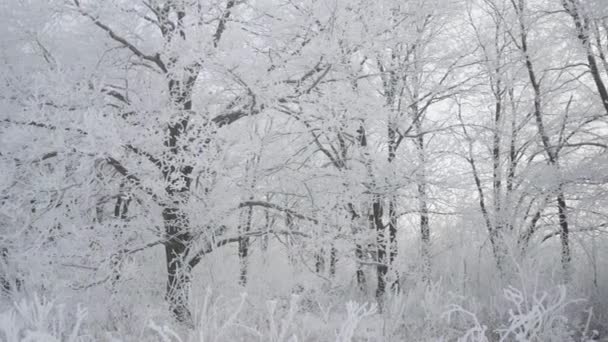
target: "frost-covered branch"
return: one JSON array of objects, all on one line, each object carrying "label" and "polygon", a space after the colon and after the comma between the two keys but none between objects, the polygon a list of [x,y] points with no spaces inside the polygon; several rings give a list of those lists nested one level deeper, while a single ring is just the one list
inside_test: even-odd
[{"label": "frost-covered branch", "polygon": [[127,48],[137,56],[142,59],[154,63],[161,70],[165,73],[168,72],[167,68],[158,53],[153,55],[147,54],[143,52],[132,43],[125,38],[117,34],[112,28],[107,25],[103,23],[96,17],[92,15],[83,9],[80,4],[80,0],[74,0],[74,4],[75,4],[79,12],[84,16],[90,19],[93,23],[104,31],[115,41],[119,43],[123,46]]}]

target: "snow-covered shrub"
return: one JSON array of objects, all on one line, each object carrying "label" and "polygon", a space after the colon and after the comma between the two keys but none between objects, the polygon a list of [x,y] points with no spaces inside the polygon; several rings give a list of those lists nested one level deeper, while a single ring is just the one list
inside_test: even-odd
[{"label": "snow-covered shrub", "polygon": [[79,305],[78,305],[75,313],[66,313],[64,305],[57,305],[53,302],[46,299],[35,294],[32,298],[24,298],[17,302],[14,302],[12,306],[0,313],[0,335],[3,341],[10,342],[66,342],[89,341],[86,335],[81,335],[81,327],[88,311]]},{"label": "snow-covered shrub", "polygon": [[567,291],[565,285],[559,285],[548,291],[536,291],[532,293],[528,293],[523,290],[511,287],[504,290],[504,297],[512,305],[508,312],[509,316],[509,321],[507,326],[497,330],[501,337],[501,341],[573,341],[572,335],[574,333],[571,328],[569,320],[565,313],[565,308],[569,305],[582,300],[567,299]]},{"label": "snow-covered shrub", "polygon": [[196,309],[194,321],[194,327],[191,329],[164,324],[159,324],[151,320],[148,324],[148,328],[153,331],[155,336],[163,342],[202,342],[227,341],[235,339],[239,336],[257,335],[257,332],[240,323],[238,319],[242,312],[247,296],[244,292],[237,301],[231,300],[225,301],[221,298],[214,299],[212,295],[212,291],[208,289],[202,302]]},{"label": "snow-covered shrub", "polygon": [[212,293],[209,289],[196,314],[197,318],[193,328],[186,328],[171,324],[161,324],[157,322],[150,321],[147,327],[149,333],[148,338],[163,342],[208,342],[231,341],[288,342],[305,341],[330,341],[345,342],[355,340],[365,334],[368,340],[375,340],[378,336],[375,331],[367,334],[359,332],[360,325],[369,321],[376,321],[374,317],[377,313],[377,305],[350,301],[344,305],[346,311],[340,313],[329,311],[325,313],[325,317],[316,317],[315,322],[321,322],[325,319],[325,324],[318,325],[306,323],[314,321],[306,319],[310,313],[301,311],[299,296],[293,294],[287,303],[280,300],[267,300],[265,312],[257,307],[247,313],[245,309],[248,295],[243,294],[238,301],[222,301],[213,299]]},{"label": "snow-covered shrub", "polygon": [[457,341],[462,342],[487,342],[488,338],[486,337],[487,327],[481,324],[475,314],[465,309],[461,305],[452,304],[448,308],[444,313],[445,318],[447,318],[448,324],[452,323],[453,316],[457,316],[461,321],[469,323],[470,325],[457,339]]},{"label": "snow-covered shrub", "polygon": [[381,316],[382,324],[382,328],[379,334],[384,340],[394,340],[411,339],[421,341],[434,341],[441,336],[448,335],[450,332],[445,330],[446,326],[442,320],[443,314],[443,309],[454,297],[440,281],[430,284],[420,281],[413,287],[397,293],[393,293],[387,296]]},{"label": "snow-covered shrub", "polygon": [[346,305],[347,312],[347,316],[341,325],[340,329],[337,334],[336,342],[349,342],[353,340],[357,328],[363,320],[368,318],[376,314],[377,308],[375,304],[361,304],[354,302],[348,302]]},{"label": "snow-covered shrub", "polygon": [[[488,341],[489,336],[495,336],[501,341],[531,342],[536,341],[574,341],[575,330],[572,320],[566,313],[566,308],[572,304],[583,301],[579,299],[568,299],[566,286],[558,285],[546,291],[534,287],[532,291],[517,288],[510,286],[505,289],[503,295],[507,305],[495,315],[507,320],[500,323],[502,326],[492,331],[479,319],[479,315],[466,309],[459,305],[453,304],[449,306],[444,315],[449,325],[462,327],[464,324],[465,329],[461,329],[457,341],[483,342]],[[587,328],[581,334],[585,337]]]}]

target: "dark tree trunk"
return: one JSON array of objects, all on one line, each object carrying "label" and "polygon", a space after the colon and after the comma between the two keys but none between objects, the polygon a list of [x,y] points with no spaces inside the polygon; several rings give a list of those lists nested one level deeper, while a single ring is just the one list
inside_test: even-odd
[{"label": "dark tree trunk", "polygon": [[362,292],[366,291],[367,285],[365,274],[362,267],[360,260],[363,260],[364,256],[364,251],[362,245],[358,244],[356,244],[355,249],[355,256],[358,261],[357,262],[356,276],[357,284],[359,288]]},{"label": "dark tree trunk", "polygon": [[[507,252],[507,247],[503,237],[503,229],[504,223],[501,199],[502,194],[501,155],[501,132],[500,128],[503,109],[503,92],[500,77],[496,82],[494,92],[495,99],[494,124],[492,154],[492,177],[494,213],[494,222],[492,231],[490,233],[490,238],[495,244],[495,253],[501,261],[500,262],[501,274],[504,274],[504,270]],[[496,68],[496,73],[500,74],[500,68]]]},{"label": "dark tree trunk", "polygon": [[416,140],[418,152],[419,168],[417,184],[419,208],[420,220],[421,246],[422,269],[423,281],[428,284],[430,283],[431,267],[430,242],[430,236],[429,213],[427,200],[426,165],[426,157],[424,136],[422,130],[422,121],[417,119],[416,124],[417,139]]},{"label": "dark tree trunk", "polygon": [[[516,145],[518,130],[516,122],[516,117],[517,109],[516,107],[512,88],[509,88],[508,92],[512,115],[511,122],[511,134],[509,144],[509,152],[506,183],[506,194],[505,198],[507,199],[509,208],[513,205],[513,195],[515,175],[517,164],[517,150]],[[514,227],[514,219],[507,220],[507,227],[509,231],[513,231]]]},{"label": "dark tree trunk", "polygon": [[114,208],[114,216],[123,220],[127,218],[129,205],[131,201],[131,197],[124,192],[124,183],[120,183],[120,189]]},{"label": "dark tree trunk", "polygon": [[191,278],[191,270],[187,260],[193,237],[190,233],[190,223],[187,215],[180,207],[188,198],[190,191],[192,166],[182,164],[179,154],[183,153],[183,148],[178,144],[180,136],[187,130],[189,121],[188,114],[192,107],[190,92],[180,92],[180,81],[170,80],[169,85],[170,93],[176,104],[183,108],[182,116],[176,122],[169,125],[167,138],[165,144],[170,153],[162,166],[163,175],[167,184],[165,189],[169,202],[163,210],[162,215],[165,228],[165,246],[167,273],[166,297],[170,310],[178,321],[188,325],[193,325],[192,316],[189,307],[189,294]]},{"label": "dark tree trunk", "polygon": [[486,202],[484,191],[476,164],[473,151],[473,141],[466,128],[459,113],[459,118],[462,124],[462,128],[469,145],[468,157],[467,159],[471,167],[476,189],[478,194],[480,210],[485,223],[493,253],[500,276],[504,277],[504,262],[506,254],[506,247],[499,231],[496,230],[490,216]]},{"label": "dark tree trunk", "polygon": [[[359,243],[355,241],[355,249],[356,269],[355,274],[358,288],[363,292],[366,290],[366,278],[363,269],[362,261],[364,260],[365,255],[364,251],[364,247]],[[360,217],[355,210],[353,204],[349,202],[348,207],[351,213],[351,225],[353,225],[353,233],[356,234],[360,231],[359,230],[356,225],[356,220]]]},{"label": "dark tree trunk", "polygon": [[190,245],[192,238],[187,229],[188,225],[186,216],[177,208],[165,208],[162,213],[167,235],[165,245],[166,261],[168,280],[167,278],[166,298],[169,304],[170,310],[181,323],[192,324],[192,316],[189,307],[189,295],[191,276],[190,266],[186,263]]},{"label": "dark tree trunk", "polygon": [[325,252],[323,248],[321,248],[315,255],[315,269],[316,273],[321,274],[324,272],[325,268],[325,263],[324,252]]},{"label": "dark tree trunk", "polygon": [[3,273],[0,273],[0,286],[2,290],[1,292],[10,293],[12,288],[8,273],[8,250],[5,246],[4,248],[0,249],[0,271]]},{"label": "dark tree trunk", "polygon": [[[264,210],[264,219],[265,221],[264,228],[266,232],[270,231],[272,227],[272,222],[270,218],[270,214],[268,210]],[[261,250],[265,253],[267,252],[269,245],[269,234],[264,234],[261,238]]]},{"label": "dark tree trunk", "polygon": [[[388,260],[384,261],[388,263],[386,270],[383,270],[385,279],[388,272],[388,267],[392,267],[398,251],[396,235],[397,235],[396,197],[395,193],[397,189],[390,189],[390,193],[388,197],[388,242],[386,242],[386,229],[382,227],[385,244],[383,248],[386,254],[388,252]],[[397,133],[395,129],[395,124],[389,122],[388,133],[388,156],[387,160],[389,164],[395,160],[397,147]],[[399,286],[398,276],[391,285],[391,289],[398,290]],[[382,225],[382,214],[380,214],[379,221],[377,224]],[[384,288],[381,293],[384,293]]]},{"label": "dark tree trunk", "polygon": [[558,211],[560,230],[561,254],[561,260],[564,276],[567,282],[570,276],[570,271],[569,267],[571,259],[570,249],[569,244],[569,230],[567,212],[567,206],[565,197],[564,192],[560,190],[557,197]]},{"label": "dark tree trunk", "polygon": [[334,278],[336,273],[337,261],[338,261],[337,250],[333,244],[332,243],[330,250],[329,274],[330,278]]},{"label": "dark tree trunk", "polygon": [[[590,36],[590,20],[588,16],[581,7],[579,7],[579,3],[573,0],[562,0],[562,4],[567,13],[572,17],[576,30],[577,36],[585,51],[588,68],[598,91],[599,96],[607,116],[608,114],[608,92],[602,79],[596,58],[591,45]],[[600,45],[597,49],[603,49]]]},{"label": "dark tree trunk", "polygon": [[[120,220],[125,220],[127,217],[129,205],[131,200],[130,197],[124,194],[123,191],[124,184],[120,185],[121,190],[117,198],[114,209],[114,217],[122,219]],[[113,271],[113,275],[111,279],[111,284],[113,287],[113,291],[116,291],[115,285],[117,284],[121,277],[120,266],[120,258],[118,257],[112,260]],[[114,235],[116,239],[120,242],[122,238],[123,234],[124,224],[118,224],[114,226],[117,231],[116,231]]]},{"label": "dark tree trunk", "polygon": [[[248,266],[248,257],[250,242],[250,238],[242,235],[249,233],[251,229],[252,220],[253,212],[253,207],[249,206],[246,210],[247,210],[246,219],[243,225],[239,229],[238,253],[240,264],[239,284],[242,286],[246,286],[247,282]],[[251,201],[254,198],[250,198]]]},{"label": "dark tree trunk", "polygon": [[[426,200],[422,200],[420,203],[420,221],[421,243],[421,249],[423,268],[423,280],[429,285],[431,278],[431,262],[430,239],[430,234],[429,215]],[[426,190],[423,186],[419,186],[419,193],[422,197],[426,195]]]},{"label": "dark tree trunk", "polygon": [[13,293],[22,289],[23,283],[22,279],[18,276],[16,272],[11,272],[9,253],[8,248],[4,247],[0,249],[0,297],[3,293],[9,295],[13,294]]},{"label": "dark tree trunk", "polygon": [[[294,251],[295,246],[295,242],[292,236],[288,235],[285,239],[287,250],[289,264],[293,266],[297,266],[297,258],[296,251]],[[286,230],[290,230],[294,229],[293,217],[288,213],[286,213],[285,218],[285,224]],[[287,202],[285,207],[288,207]]]},{"label": "dark tree trunk", "polygon": [[[397,256],[398,251],[396,238],[397,234],[397,218],[395,204],[395,197],[391,196],[389,200],[388,207],[388,213],[389,217],[388,228],[389,237],[388,246],[388,252],[389,256],[388,263],[391,268],[392,268]],[[391,289],[395,291],[399,291],[399,278],[397,275],[391,285]],[[393,271],[391,272],[397,273]]]},{"label": "dark tree trunk", "polygon": [[[382,199],[379,194],[374,194],[372,198],[371,212],[368,215],[368,220],[371,229],[375,231],[376,237],[376,244],[375,249],[377,254],[375,260],[377,264],[376,266],[377,280],[376,297],[379,305],[379,309],[382,310],[383,297],[386,291],[386,280],[388,272],[387,247],[387,240],[386,227],[383,223],[383,208]],[[358,136],[359,144],[363,150],[367,148],[367,142],[364,127],[361,125],[358,131]],[[369,153],[365,151],[365,162],[368,169],[369,176],[374,184],[374,176],[369,163]],[[393,143],[389,143],[389,162],[394,158],[395,146],[393,138]],[[389,127],[389,135],[392,134],[394,139],[395,131]],[[361,272],[357,272],[358,279],[364,275],[361,269]],[[395,234],[396,230],[394,228],[389,231]]]},{"label": "dark tree trunk", "polygon": [[382,303],[383,298],[386,291],[386,278],[388,271],[388,267],[386,255],[387,248],[386,237],[386,229],[383,224],[382,219],[382,205],[378,196],[376,196],[372,205],[372,214],[370,218],[373,227],[375,227],[377,240],[376,239],[377,249],[377,282],[376,297],[379,303]]},{"label": "dark tree trunk", "polygon": [[[548,134],[545,128],[543,118],[542,96],[540,83],[536,75],[529,52],[527,42],[527,35],[524,17],[524,4],[520,2],[520,6],[513,5],[519,17],[521,49],[525,59],[525,63],[530,83],[534,91],[534,115],[539,135],[541,139],[549,164],[557,169],[559,168],[558,159],[558,149],[552,145]],[[566,201],[562,187],[559,183],[559,191],[557,197],[560,232],[561,244],[561,261],[564,272],[564,280],[568,282],[569,278],[570,259],[571,260],[569,244],[569,231],[567,213]],[[568,0],[564,0],[563,3],[567,11],[572,10],[576,11],[576,5]],[[608,110],[608,103],[604,102],[607,110]],[[572,4],[572,8],[568,7],[568,4]]]},{"label": "dark tree trunk", "polygon": [[[355,243],[355,257],[357,261],[356,266],[356,276],[357,284],[359,288],[362,292],[365,292],[367,288],[367,283],[365,273],[363,267],[362,262],[365,256],[364,247],[359,243]],[[358,146],[364,150],[367,146],[367,141],[365,129],[362,123],[356,132]],[[349,202],[349,206],[351,213],[351,221],[354,221],[361,217],[357,213],[353,204]]]},{"label": "dark tree trunk", "polygon": [[[501,132],[500,128],[502,112],[502,94],[500,78],[496,83],[495,96],[496,100],[495,105],[494,124],[492,156],[493,164],[493,193],[494,207],[495,229],[501,232],[503,225],[502,209],[501,204],[502,189],[501,170]],[[501,70],[497,69],[497,73]]]}]

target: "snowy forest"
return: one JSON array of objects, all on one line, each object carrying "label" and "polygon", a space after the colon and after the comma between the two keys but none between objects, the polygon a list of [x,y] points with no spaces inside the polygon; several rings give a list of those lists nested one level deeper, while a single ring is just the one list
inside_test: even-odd
[{"label": "snowy forest", "polygon": [[4,0],[0,2],[0,341],[153,341],[170,342],[221,341],[608,341],[608,0]]}]

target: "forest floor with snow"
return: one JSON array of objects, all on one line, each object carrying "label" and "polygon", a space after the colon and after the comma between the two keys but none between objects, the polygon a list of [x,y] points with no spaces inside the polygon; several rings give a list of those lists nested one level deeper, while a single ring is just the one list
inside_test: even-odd
[{"label": "forest floor with snow", "polygon": [[327,284],[317,287],[297,285],[290,295],[286,291],[272,292],[279,289],[263,288],[263,282],[248,287],[251,293],[241,292],[238,287],[192,290],[194,326],[184,326],[173,321],[161,299],[140,288],[129,288],[127,294],[104,297],[104,289],[91,290],[73,297],[49,298],[36,294],[16,293],[10,301],[6,296],[1,301],[0,334],[4,341],[49,341],[152,341],[175,342],[216,341],[504,341],[589,341],[606,340],[606,303],[599,291],[586,297],[576,283],[567,285],[541,285],[538,275],[523,275],[511,285],[501,289],[487,285],[499,281],[490,277],[481,281],[482,288],[465,288],[474,284],[459,284],[447,278],[425,286],[423,281],[406,281],[401,292],[387,294],[381,309],[376,301],[348,287],[332,287]]}]

